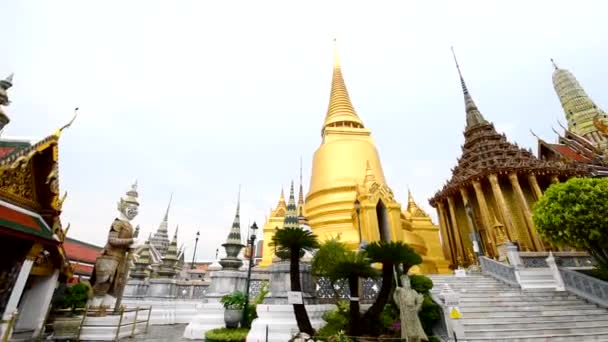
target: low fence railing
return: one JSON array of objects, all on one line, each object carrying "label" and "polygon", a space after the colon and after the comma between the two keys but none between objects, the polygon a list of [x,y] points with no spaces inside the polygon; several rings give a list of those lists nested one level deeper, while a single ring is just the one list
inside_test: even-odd
[{"label": "low fence railing", "polygon": [[492,276],[510,285],[520,287],[517,279],[515,267],[507,264],[502,263],[486,257],[480,255],[479,259],[480,265],[483,272]]},{"label": "low fence railing", "polygon": [[559,267],[559,271],[565,286],[568,291],[606,308],[608,308],[608,282],[589,276],[579,272],[562,267]]},{"label": "low fence railing", "polygon": [[[591,256],[584,252],[552,252],[558,266],[570,268],[585,268],[594,266],[595,262]],[[519,252],[519,256],[524,267],[529,268],[541,268],[548,267],[546,260],[549,255],[549,252]]]},{"label": "low fence railing", "polygon": [[15,312],[11,313],[8,319],[4,320],[0,320],[0,324],[3,328],[2,335],[2,342],[7,342],[11,336],[11,334],[18,316],[18,314],[15,310]]}]

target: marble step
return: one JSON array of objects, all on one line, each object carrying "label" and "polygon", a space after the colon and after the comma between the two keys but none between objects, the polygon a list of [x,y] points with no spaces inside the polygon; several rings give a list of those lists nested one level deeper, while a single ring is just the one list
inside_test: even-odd
[{"label": "marble step", "polygon": [[591,314],[586,311],[577,314],[571,313],[559,315],[530,315],[528,314],[514,317],[506,316],[487,317],[486,314],[479,318],[472,318],[469,314],[463,322],[464,325],[471,324],[487,324],[491,323],[504,324],[530,323],[539,322],[559,322],[576,320],[577,321],[591,321],[608,319],[608,316],[605,310],[599,310],[602,312]]},{"label": "marble step", "polygon": [[476,341],[499,342],[586,342],[590,341],[599,342],[608,342],[608,334],[598,334],[591,332],[590,333],[578,334],[565,334],[557,336],[531,335],[516,337],[503,338],[489,337],[477,337],[471,338],[467,337],[467,341]]},{"label": "marble step", "polygon": [[553,301],[538,301],[532,300],[525,298],[517,298],[522,300],[518,301],[514,301],[510,299],[505,299],[502,301],[490,301],[486,302],[474,301],[460,301],[459,307],[463,308],[466,307],[484,307],[501,308],[506,307],[533,306],[537,305],[544,306],[551,306],[574,305],[581,305],[586,304],[578,299],[571,299],[567,300],[561,299]]},{"label": "marble step", "polygon": [[460,297],[460,303],[477,302],[492,303],[510,301],[518,303],[525,301],[546,301],[553,302],[551,301],[570,300],[575,300],[580,301],[581,299],[573,295],[556,295],[554,296],[549,295],[545,296],[537,296],[533,297],[521,296],[515,296],[507,298],[503,297],[490,297],[490,298],[478,296],[466,296]]},{"label": "marble step", "polygon": [[498,310],[503,311],[513,311],[526,312],[560,310],[558,311],[579,310],[597,309],[598,307],[593,304],[584,304],[558,305],[558,306],[541,303],[542,304],[531,305],[527,306],[509,305],[503,305],[491,307],[483,306],[471,306],[461,307],[461,312],[487,312],[489,311],[494,312]]},{"label": "marble step", "polygon": [[531,335],[551,337],[563,335],[575,335],[589,333],[591,332],[595,334],[606,334],[608,337],[608,326],[601,327],[585,326],[579,327],[568,327],[546,328],[547,327],[538,328],[516,329],[518,328],[504,329],[489,329],[481,331],[472,331],[466,330],[465,334],[467,338],[484,337],[504,338],[507,337],[512,338],[529,336]]},{"label": "marble step", "polygon": [[474,311],[463,312],[463,319],[486,318],[491,318],[496,319],[508,317],[535,317],[540,320],[542,317],[547,316],[590,315],[600,314],[603,315],[607,315],[606,310],[597,308],[596,309],[578,310],[574,310],[564,311],[560,309],[550,310],[539,310],[521,311],[516,309],[514,310],[498,310],[490,311],[486,310]]},{"label": "marble step", "polygon": [[473,331],[497,330],[506,329],[520,329],[545,328],[568,328],[585,327],[589,328],[600,327],[608,327],[608,317],[604,316],[603,318],[595,320],[588,319],[579,321],[578,319],[574,319],[570,316],[564,316],[558,321],[537,320],[528,322],[508,323],[495,321],[490,323],[471,323],[467,321],[463,322],[466,332]]}]

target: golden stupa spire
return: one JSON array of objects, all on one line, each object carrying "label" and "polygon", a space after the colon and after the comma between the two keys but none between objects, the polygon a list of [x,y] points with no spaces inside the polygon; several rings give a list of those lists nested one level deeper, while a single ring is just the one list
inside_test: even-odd
[{"label": "golden stupa spire", "polygon": [[329,104],[323,128],[323,134],[326,127],[341,127],[362,128],[364,127],[363,123],[356,113],[352,104],[342,75],[338,52],[337,51],[336,41],[334,38],[334,62],[331,91]]},{"label": "golden stupa spire", "polygon": [[483,124],[487,123],[487,122],[478,109],[471,96],[465,82],[460,69],[453,47],[451,47],[452,52],[453,56],[460,79],[463,93],[464,97],[466,116],[466,129],[479,124]]},{"label": "golden stupa spire", "polygon": [[285,197],[284,195],[284,191],[282,187],[281,191],[278,206],[276,207],[286,207]]}]

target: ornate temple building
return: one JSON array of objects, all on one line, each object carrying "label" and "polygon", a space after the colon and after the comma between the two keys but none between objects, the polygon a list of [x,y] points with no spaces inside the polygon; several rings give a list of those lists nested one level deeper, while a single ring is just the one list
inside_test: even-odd
[{"label": "ornate temple building", "polygon": [[69,281],[71,283],[75,283],[85,280],[89,280],[97,257],[101,254],[103,247],[91,244],[84,241],[66,237],[63,243],[66,255],[73,270],[73,277]]},{"label": "ornate temple building", "polygon": [[[340,235],[341,239],[354,249],[369,242],[382,240],[387,241],[405,241],[423,256],[423,262],[417,270],[424,273],[433,273],[441,271],[429,255],[441,257],[442,253],[439,245],[439,234],[427,234],[426,241],[419,232],[413,221],[401,220],[405,216],[385,179],[380,160],[370,129],[366,128],[351,102],[343,77],[341,67],[336,52],[334,60],[332,83],[328,109],[321,131],[322,141],[313,158],[310,188],[305,200],[303,215],[307,218],[312,231],[322,240]],[[420,232],[428,232],[424,228]]]},{"label": "ornate temple building", "polygon": [[483,117],[471,96],[456,62],[464,97],[466,117],[466,126],[464,132],[465,141],[457,164],[452,170],[452,177],[430,200],[430,204],[437,209],[444,250],[453,266],[473,263],[475,250],[492,257],[497,255],[497,246],[508,240],[515,242],[523,251],[543,251],[549,247],[540,238],[534,227],[531,211],[533,205],[552,182],[558,182],[574,176],[582,176],[587,174],[587,169],[578,165],[536,158],[531,151],[523,149],[508,141],[505,135],[497,132],[492,124]]},{"label": "ornate temple building", "polygon": [[157,230],[151,238],[150,236],[150,243],[162,257],[166,252],[170,242],[168,234],[168,217],[171,204],[172,200],[172,196],[171,194],[169,201],[164,217],[159,226]]},{"label": "ornate temple building", "polygon": [[571,72],[565,69],[559,68],[552,60],[554,68],[553,77],[553,85],[564,111],[568,127],[563,127],[563,134],[556,133],[558,137],[557,143],[550,143],[538,137],[538,154],[542,159],[551,160],[557,160],[578,165],[582,167],[588,167],[589,175],[595,177],[603,177],[608,176],[608,159],[606,155],[606,150],[608,146],[608,127],[604,122],[607,117],[606,113],[589,97]]},{"label": "ornate temple building", "polygon": [[[60,216],[66,195],[61,196],[59,187],[58,144],[63,130],[71,125],[72,121],[43,139],[36,141],[0,138],[0,313],[2,321],[8,321],[17,310],[19,314],[14,330],[25,330],[37,333],[42,327],[53,293],[59,282],[65,283],[72,275],[72,269],[69,264],[63,244],[69,227],[63,227]],[[0,82],[0,131],[10,121],[2,107],[9,104],[7,91],[12,85],[12,75]],[[0,336],[10,337],[10,333],[5,335],[7,324],[0,324]]]}]

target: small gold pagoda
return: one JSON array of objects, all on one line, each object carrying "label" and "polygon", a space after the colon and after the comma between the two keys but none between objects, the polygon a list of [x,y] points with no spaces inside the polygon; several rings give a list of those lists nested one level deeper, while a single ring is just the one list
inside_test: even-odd
[{"label": "small gold pagoda", "polygon": [[[354,249],[373,241],[403,241],[408,244],[423,256],[423,262],[415,271],[426,273],[437,273],[438,268],[434,260],[442,259],[442,252],[439,246],[439,235],[427,234],[430,244],[419,234],[416,225],[419,221],[408,221],[401,209],[385,179],[377,150],[371,135],[371,130],[365,127],[352,105],[343,77],[338,55],[335,51],[332,84],[329,105],[321,132],[322,141],[313,158],[310,188],[304,203],[304,215],[307,219],[312,230],[322,241],[339,235],[342,240]],[[427,232],[428,224],[421,231]]]},{"label": "small gold pagoda", "polygon": [[279,201],[276,207],[270,210],[270,214],[267,218],[263,228],[262,260],[259,264],[260,267],[267,267],[272,264],[274,256],[274,249],[270,245],[276,228],[283,228],[284,219],[287,209],[283,190],[281,190]]},{"label": "small gold pagoda", "polygon": [[469,264],[475,261],[474,253],[476,249],[481,253],[491,257],[498,256],[497,246],[509,240],[516,243],[522,251],[544,251],[549,247],[540,238],[534,227],[532,219],[531,209],[542,193],[552,183],[575,176],[587,175],[587,169],[574,164],[538,159],[528,150],[521,148],[507,140],[506,136],[497,132],[492,124],[483,117],[468,90],[457,62],[454,56],[464,96],[466,123],[464,134],[465,140],[457,166],[452,169],[452,177],[429,201],[432,207],[437,208],[444,250],[453,265]]}]

